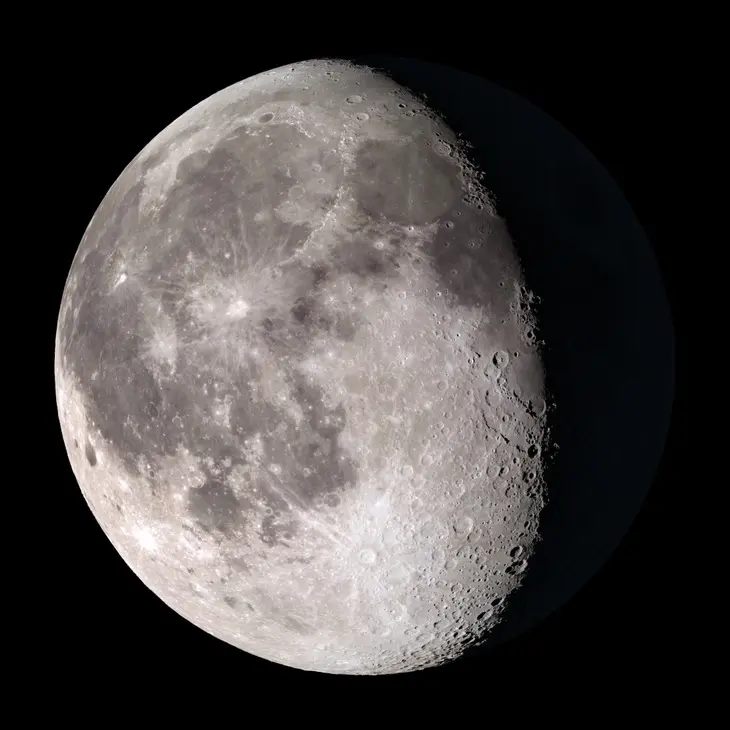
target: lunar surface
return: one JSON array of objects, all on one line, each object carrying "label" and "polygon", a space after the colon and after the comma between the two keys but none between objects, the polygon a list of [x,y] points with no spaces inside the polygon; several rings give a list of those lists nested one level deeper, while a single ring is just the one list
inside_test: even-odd
[{"label": "lunar surface", "polygon": [[59,419],[72,468],[94,516],[130,568],[162,601],[199,628],[253,655],[299,669],[342,674],[387,674],[421,669],[450,661],[491,634],[520,585],[538,540],[547,438],[545,384],[532,296],[508,232],[470,161],[467,147],[425,102],[380,72],[347,62],[311,61],[266,72],[216,93],[180,117],[144,148],[115,182],[90,223],[71,267],[61,305],[56,338],[55,373]]}]

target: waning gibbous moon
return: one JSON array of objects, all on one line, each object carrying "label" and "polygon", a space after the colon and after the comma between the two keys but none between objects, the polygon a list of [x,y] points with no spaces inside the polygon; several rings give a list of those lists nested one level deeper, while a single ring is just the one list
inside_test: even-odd
[{"label": "waning gibbous moon", "polygon": [[345,61],[310,61],[260,74],[216,93],[183,115],[150,142],[119,176],[90,222],[68,274],[58,321],[55,366],[58,413],[71,465],[94,516],[130,568],[163,602],[197,626],[244,651],[292,667],[334,674],[386,674],[426,668],[455,659],[498,626],[529,565],[539,533],[547,445],[545,380],[530,289],[508,231],[457,135],[425,102],[381,72]]}]

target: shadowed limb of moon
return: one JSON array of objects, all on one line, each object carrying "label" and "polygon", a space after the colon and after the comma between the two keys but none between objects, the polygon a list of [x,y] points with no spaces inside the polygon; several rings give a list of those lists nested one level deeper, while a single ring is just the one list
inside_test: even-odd
[{"label": "shadowed limb of moon", "polygon": [[617,184],[580,141],[548,115],[515,94],[474,75],[432,63],[393,57],[365,57],[357,59],[389,72],[397,81],[425,95],[451,126],[471,142],[473,158],[485,174],[485,183],[495,197],[497,212],[505,218],[526,271],[527,281],[539,298],[539,321],[546,345],[545,360],[548,387],[558,405],[550,425],[559,449],[549,472],[550,498],[541,519],[542,540],[522,587],[509,606],[508,619],[493,631],[487,648],[528,629],[567,601],[606,561],[633,522],[652,482],[668,432],[674,389],[674,336],[670,310],[660,273],[647,237]]}]

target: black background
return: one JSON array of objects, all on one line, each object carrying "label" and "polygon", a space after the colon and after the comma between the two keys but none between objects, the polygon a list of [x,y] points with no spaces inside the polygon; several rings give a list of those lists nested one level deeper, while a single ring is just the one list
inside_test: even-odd
[{"label": "black background", "polygon": [[43,633],[30,665],[28,680],[47,690],[69,686],[101,696],[124,694],[126,704],[166,704],[194,690],[197,703],[228,716],[237,693],[280,692],[333,697],[339,693],[414,701],[435,692],[445,701],[454,690],[487,702],[491,692],[502,698],[513,687],[552,687],[565,703],[588,690],[602,703],[625,702],[629,695],[651,696],[653,690],[667,691],[682,671],[679,647],[683,641],[678,578],[676,504],[681,487],[679,475],[679,416],[684,398],[678,385],[673,424],[654,486],[632,528],[607,565],[568,604],[530,632],[499,647],[486,657],[410,674],[387,677],[342,677],[297,671],[246,655],[197,629],[167,607],[134,576],[105,537],[82,498],[66,456],[55,410],[52,361],[55,320],[71,259],[98,204],[121,171],[150,139],[188,108],[227,85],[273,67],[313,57],[351,55],[381,50],[443,62],[479,74],[527,98],[562,123],[594,153],[622,188],[652,242],[677,320],[679,263],[672,243],[672,171],[680,150],[667,154],[668,123],[677,89],[676,69],[667,66],[665,51],[646,52],[646,39],[622,43],[619,62],[602,48],[552,56],[549,52],[528,63],[518,51],[495,63],[472,46],[469,52],[435,51],[428,44],[284,45],[276,50],[202,55],[171,49],[136,54],[132,64],[116,46],[60,55],[50,85],[63,88],[59,98],[68,111],[56,129],[63,178],[54,184],[59,212],[43,270],[46,320],[42,338],[47,366],[43,385],[49,432],[48,467],[55,475],[48,509],[54,515],[48,538],[53,553],[45,580],[53,600],[43,609],[51,629]]}]

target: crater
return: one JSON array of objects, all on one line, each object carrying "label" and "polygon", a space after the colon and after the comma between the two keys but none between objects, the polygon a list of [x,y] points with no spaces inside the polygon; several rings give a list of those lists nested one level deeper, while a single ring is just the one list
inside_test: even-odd
[{"label": "crater", "polygon": [[313,633],[314,629],[302,621],[290,616],[285,616],[281,622],[287,629],[303,635],[307,635]]},{"label": "crater", "polygon": [[88,462],[92,467],[96,466],[97,462],[97,458],[95,450],[91,443],[87,442],[85,446],[85,455]]},{"label": "crater", "polygon": [[352,182],[356,189],[358,202],[366,214],[375,219],[386,218],[401,225],[430,223],[450,209],[458,195],[454,183],[459,179],[456,163],[436,154],[433,149],[417,139],[405,143],[389,141],[367,140],[358,151]]},{"label": "crater", "polygon": [[236,524],[240,521],[241,513],[240,505],[230,486],[223,482],[212,479],[208,479],[202,486],[190,490],[188,496],[188,510],[198,524],[204,531],[209,532],[216,530],[226,534],[230,533]]}]

